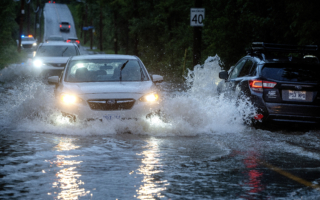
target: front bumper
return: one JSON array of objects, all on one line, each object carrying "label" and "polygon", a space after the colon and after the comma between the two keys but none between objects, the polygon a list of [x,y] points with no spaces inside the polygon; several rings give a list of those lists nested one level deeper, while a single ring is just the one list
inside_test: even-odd
[{"label": "front bumper", "polygon": [[142,102],[138,100],[137,99],[131,109],[123,110],[92,110],[86,101],[79,104],[66,104],[62,102],[58,97],[56,105],[59,110],[63,113],[72,115],[76,117],[76,118],[80,120],[93,119],[104,119],[108,120],[117,119],[139,119],[146,118],[147,115],[158,110],[159,110],[160,107],[158,103],[154,103]]},{"label": "front bumper", "polygon": [[32,71],[33,71],[35,76],[47,77],[52,76],[60,76],[61,73],[64,69],[64,67],[53,67],[46,65],[45,65],[38,67],[32,65]]}]

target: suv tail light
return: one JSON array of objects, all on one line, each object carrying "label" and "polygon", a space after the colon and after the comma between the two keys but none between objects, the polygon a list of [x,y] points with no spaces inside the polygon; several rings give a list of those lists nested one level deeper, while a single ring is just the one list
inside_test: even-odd
[{"label": "suv tail light", "polygon": [[70,40],[65,41],[68,43],[72,41]]},{"label": "suv tail light", "polygon": [[71,28],[71,25],[69,25],[69,28]]},{"label": "suv tail light", "polygon": [[75,41],[79,44],[80,44],[80,41],[78,40]]},{"label": "suv tail light", "polygon": [[271,89],[275,87],[277,83],[275,82],[266,81],[258,80],[250,80],[249,83],[250,88],[254,91],[258,92],[262,92],[264,88],[267,89]]}]

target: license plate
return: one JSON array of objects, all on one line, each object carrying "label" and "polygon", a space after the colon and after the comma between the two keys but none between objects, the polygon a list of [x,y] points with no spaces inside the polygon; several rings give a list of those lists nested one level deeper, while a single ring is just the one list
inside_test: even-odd
[{"label": "license plate", "polygon": [[103,117],[108,120],[110,120],[119,119],[120,121],[121,117],[120,115],[116,115],[110,114],[108,115],[104,115]]},{"label": "license plate", "polygon": [[289,90],[289,94],[288,98],[291,100],[306,100],[306,91],[297,91]]}]

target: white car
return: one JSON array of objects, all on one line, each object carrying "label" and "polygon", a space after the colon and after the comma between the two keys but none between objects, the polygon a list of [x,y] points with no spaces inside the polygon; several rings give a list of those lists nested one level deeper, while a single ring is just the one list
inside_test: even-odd
[{"label": "white car", "polygon": [[[37,39],[36,41],[32,35],[28,35],[26,36],[22,35],[21,38],[21,48],[27,50],[36,50],[37,48]],[[19,42],[17,39],[17,43],[19,46]]]},{"label": "white car", "polygon": [[59,75],[63,71],[66,64],[70,57],[73,56],[80,55],[80,53],[79,49],[77,45],[72,43],[59,42],[56,42],[52,43],[41,43],[38,48],[32,62],[32,67],[35,74],[40,75],[48,76],[51,75]]},{"label": "white car", "polygon": [[157,75],[150,75],[140,59],[136,56],[124,55],[84,55],[82,56],[75,56],[71,58],[60,77],[56,76],[52,76],[47,79],[50,84],[56,84],[55,94],[58,108],[66,115],[80,120],[91,119],[105,119],[109,120],[116,119],[138,119],[145,118],[149,113],[156,112],[159,108],[159,95],[155,83],[162,82],[164,77]]}]

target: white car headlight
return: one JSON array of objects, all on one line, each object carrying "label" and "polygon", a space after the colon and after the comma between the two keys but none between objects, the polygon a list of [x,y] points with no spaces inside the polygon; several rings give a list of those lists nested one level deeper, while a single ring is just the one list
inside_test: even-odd
[{"label": "white car headlight", "polygon": [[62,94],[61,97],[61,101],[66,104],[70,104],[81,103],[83,102],[82,99],[81,99],[78,97],[74,95],[70,94]]},{"label": "white car headlight", "polygon": [[33,46],[37,46],[37,43],[33,43]]},{"label": "white car headlight", "polygon": [[34,66],[39,67],[41,67],[43,64],[44,63],[40,60],[37,60],[33,61]]},{"label": "white car headlight", "polygon": [[156,93],[150,93],[146,95],[145,95],[139,99],[141,100],[139,101],[150,102],[155,102],[159,100],[159,95]]}]

